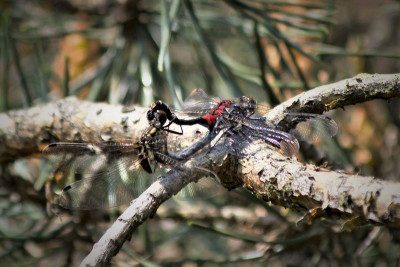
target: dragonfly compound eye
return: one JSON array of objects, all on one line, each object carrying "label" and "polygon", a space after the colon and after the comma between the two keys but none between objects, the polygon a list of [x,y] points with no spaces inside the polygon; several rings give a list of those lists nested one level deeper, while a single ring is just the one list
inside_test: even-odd
[{"label": "dragonfly compound eye", "polygon": [[147,114],[147,118],[149,122],[152,126],[156,128],[160,128],[165,124],[167,120],[167,116],[164,111],[157,110],[156,112],[153,112],[153,110],[149,110]]},{"label": "dragonfly compound eye", "polygon": [[251,104],[254,108],[254,105],[256,105],[256,99],[253,97],[248,97],[250,105]]},{"label": "dragonfly compound eye", "polygon": [[147,115],[146,116],[148,121],[152,121],[153,120],[155,116],[154,117],[154,113],[153,109],[151,109],[147,111]]},{"label": "dragonfly compound eye", "polygon": [[162,112],[161,110],[157,112],[158,117],[157,119],[160,124],[160,126],[162,126],[166,123],[167,119],[167,115],[163,110]]}]

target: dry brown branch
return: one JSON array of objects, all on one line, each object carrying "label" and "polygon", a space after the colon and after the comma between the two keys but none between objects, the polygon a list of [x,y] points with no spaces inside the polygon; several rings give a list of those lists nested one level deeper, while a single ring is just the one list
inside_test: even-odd
[{"label": "dry brown branch", "polygon": [[[83,266],[95,266],[107,264],[129,237],[135,228],[156,212],[158,206],[190,182],[197,179],[202,175],[190,173],[191,165],[210,167],[216,160],[224,163],[216,170],[225,184],[233,185],[228,180],[240,183],[264,200],[287,207],[292,207],[308,212],[303,221],[308,222],[320,216],[342,219],[348,222],[343,225],[351,228],[361,224],[369,223],[400,227],[400,184],[346,173],[333,171],[299,163],[294,158],[290,159],[268,149],[263,142],[255,142],[245,149],[243,157],[238,159],[226,156],[226,151],[223,143],[216,146],[207,154],[197,156],[190,162],[187,171],[172,170],[147,189],[119,218],[94,247],[92,251],[82,263]],[[0,162],[39,151],[40,144],[57,140],[69,141],[75,140],[92,141],[106,139],[115,134],[125,136],[130,135],[133,127],[138,131],[145,127],[143,109],[138,109],[130,113],[122,113],[121,107],[114,107],[104,104],[94,104],[70,99],[25,111],[17,111],[0,115],[0,136],[2,143],[0,150]],[[400,96],[400,75],[369,75],[363,74],[347,80],[314,89],[291,99],[273,109],[266,116],[271,120],[277,123],[286,111],[321,113],[326,110],[367,101],[378,98],[388,99]],[[173,137],[168,141],[175,143],[190,140],[196,136],[194,126],[191,131],[185,131],[185,137]]]}]

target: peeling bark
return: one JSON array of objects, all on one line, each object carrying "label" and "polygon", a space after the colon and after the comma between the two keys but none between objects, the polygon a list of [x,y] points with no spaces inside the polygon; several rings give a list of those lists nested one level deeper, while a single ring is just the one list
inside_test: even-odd
[{"label": "peeling bark", "polygon": [[243,182],[244,187],[250,190],[260,198],[275,204],[313,213],[309,214],[313,219],[335,215],[335,219],[340,219],[345,222],[351,219],[362,218],[362,222],[395,227],[400,227],[400,183],[385,181],[375,178],[346,173],[341,171],[333,171],[308,164],[304,165],[294,158],[288,159],[277,153],[268,149],[261,141],[246,148],[244,152],[246,156],[239,160],[239,171],[238,176]]}]

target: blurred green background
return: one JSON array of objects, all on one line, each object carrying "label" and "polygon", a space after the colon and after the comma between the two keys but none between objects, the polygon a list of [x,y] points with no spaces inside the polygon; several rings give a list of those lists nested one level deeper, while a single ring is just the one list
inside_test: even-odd
[{"label": "blurred green background", "polygon": [[[222,1],[180,0],[140,1],[130,0],[105,0],[93,1],[71,0],[43,1],[4,0],[0,2],[1,20],[1,39],[0,108],[2,112],[53,101],[72,95],[91,101],[105,101],[115,104],[147,106],[155,100],[160,99],[178,108],[186,96],[195,88],[201,87],[210,94],[225,98],[253,95],[258,101],[273,106],[297,94],[314,87],[354,76],[359,73],[400,73],[400,1],[382,1],[227,0]],[[295,224],[302,214],[263,203],[247,193],[238,191],[209,199],[195,199],[181,202],[171,201],[162,205],[154,219],[141,226],[112,262],[118,266],[147,265],[183,265],[187,266],[227,264],[234,265],[302,265],[335,266],[344,265],[399,266],[400,234],[398,230],[368,226],[348,232],[341,229],[334,219],[315,222],[312,226]],[[59,217],[46,214],[45,185],[53,166],[37,158],[25,158],[2,164],[0,175],[0,265],[77,266],[119,212],[72,212]],[[339,135],[322,148],[324,157],[332,167],[399,182],[400,172],[400,100],[394,99],[389,102],[378,100],[329,112],[341,128]]]}]

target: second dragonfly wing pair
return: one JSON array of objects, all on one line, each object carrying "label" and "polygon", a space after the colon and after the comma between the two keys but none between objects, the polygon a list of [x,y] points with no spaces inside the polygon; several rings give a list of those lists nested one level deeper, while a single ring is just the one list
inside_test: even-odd
[{"label": "second dragonfly wing pair", "polygon": [[71,143],[63,142],[53,143],[44,148],[43,153],[51,156],[58,161],[57,167],[53,172],[53,177],[71,178],[71,180],[78,180],[65,187],[60,195],[56,200],[59,205],[65,208],[88,210],[116,207],[129,202],[145,189],[155,176],[153,173],[159,171],[156,164],[173,165],[174,161],[168,158],[166,148],[166,132],[158,129],[153,125],[138,139],[129,139],[110,141],[95,143]]}]

